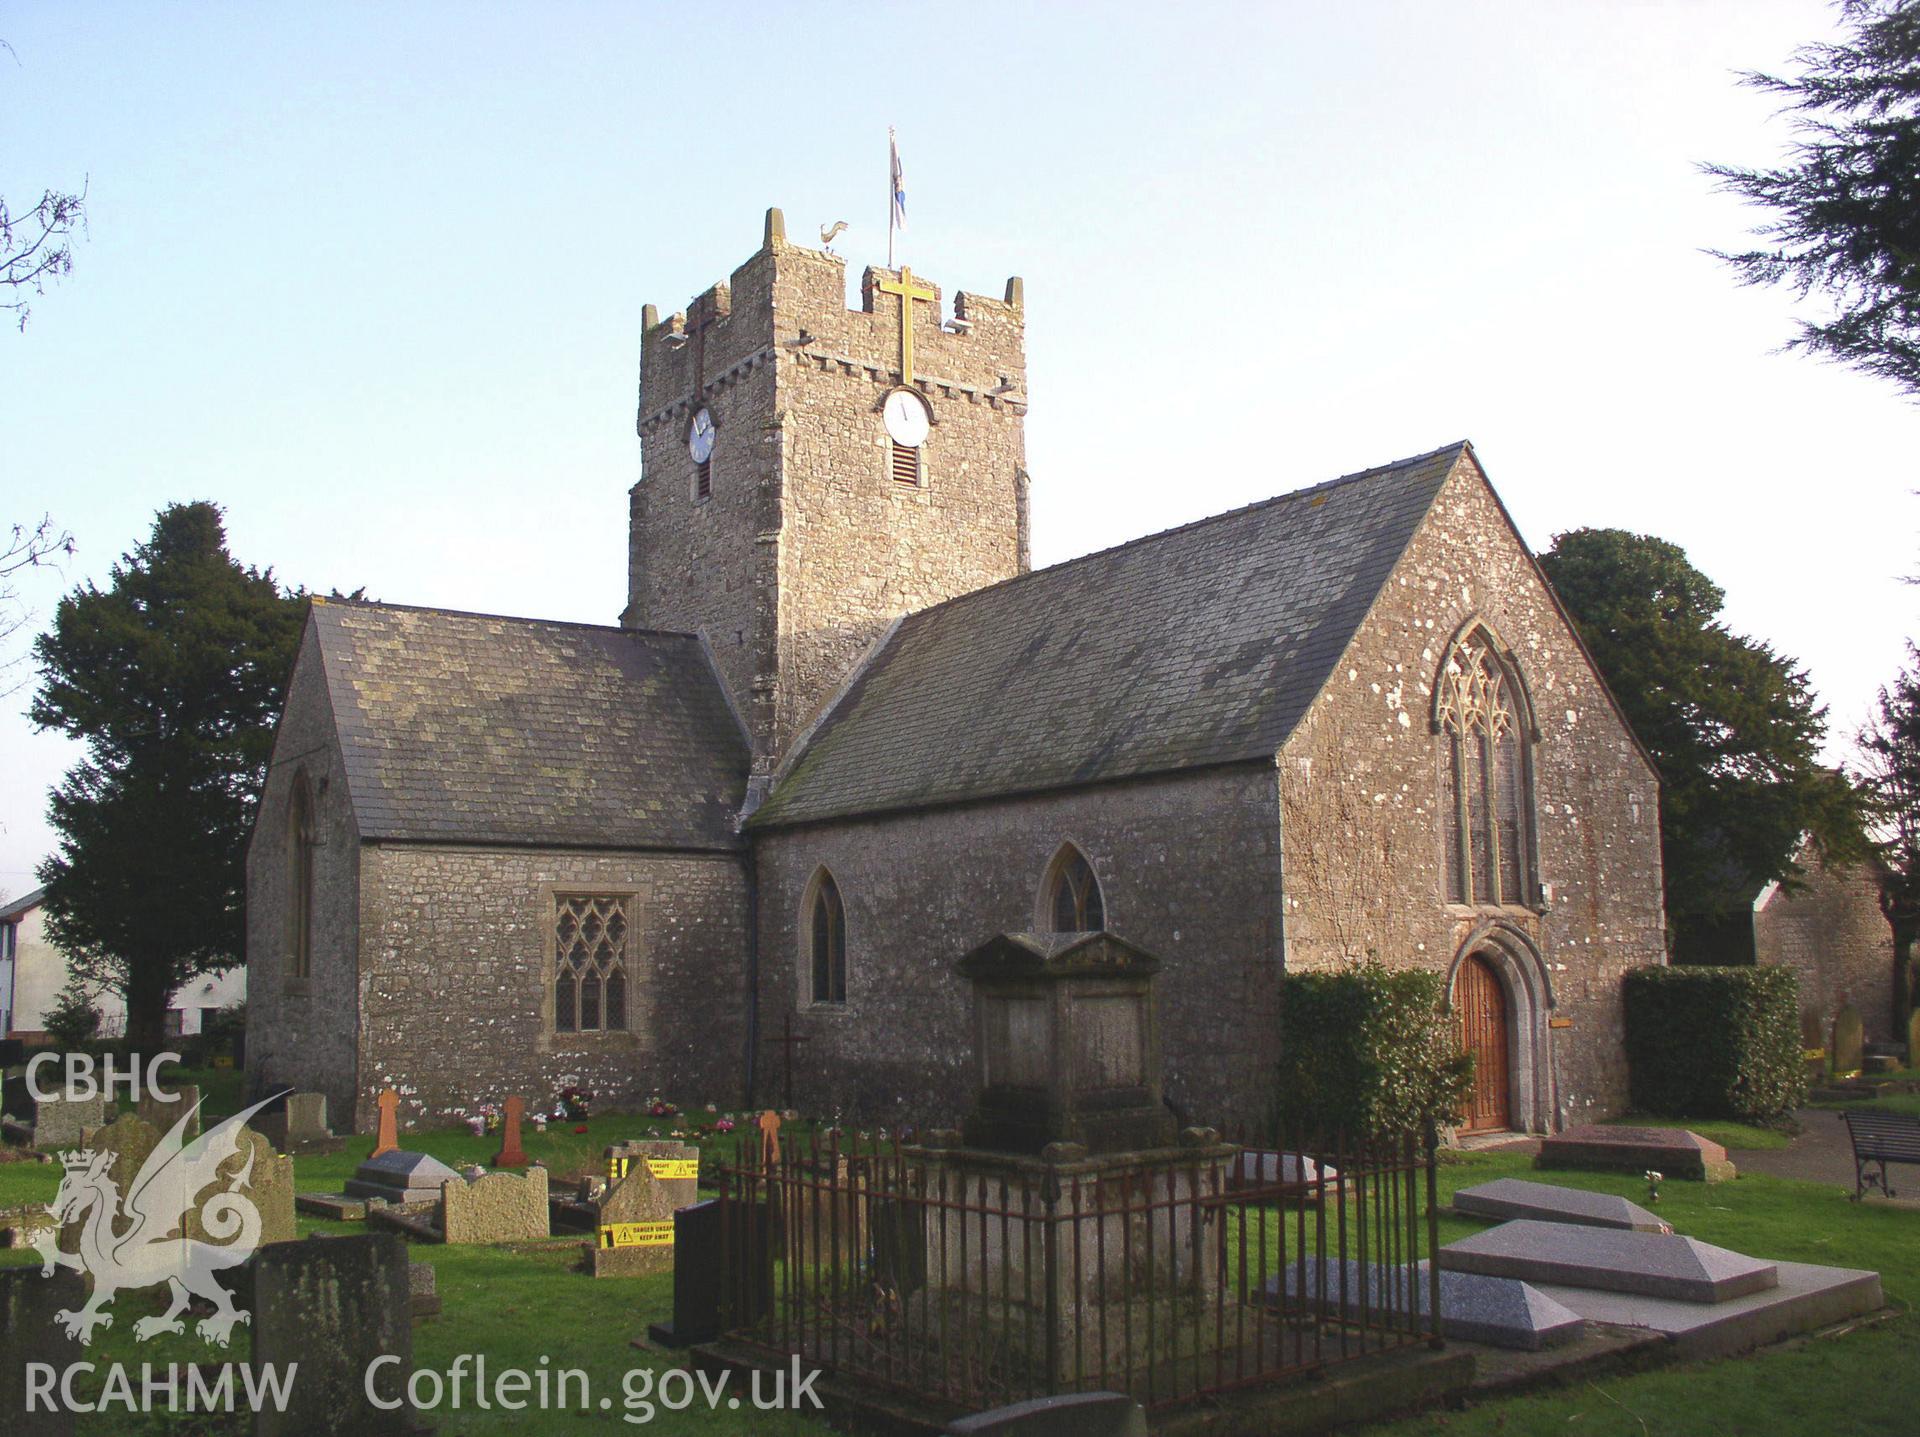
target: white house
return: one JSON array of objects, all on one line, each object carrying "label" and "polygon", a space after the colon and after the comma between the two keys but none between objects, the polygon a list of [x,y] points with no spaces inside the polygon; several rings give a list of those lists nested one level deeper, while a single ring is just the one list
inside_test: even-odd
[{"label": "white house", "polygon": [[[43,889],[0,905],[0,1036],[36,1042],[45,1040],[44,1014],[54,1005],[69,976],[68,957],[48,940],[44,931]],[[171,1035],[197,1035],[211,1013],[246,999],[246,975],[244,966],[203,974],[187,982],[172,996],[166,1030]],[[96,990],[93,998],[102,1015],[101,1035],[117,1036],[125,1032],[126,1012],[122,995],[110,989]]]}]

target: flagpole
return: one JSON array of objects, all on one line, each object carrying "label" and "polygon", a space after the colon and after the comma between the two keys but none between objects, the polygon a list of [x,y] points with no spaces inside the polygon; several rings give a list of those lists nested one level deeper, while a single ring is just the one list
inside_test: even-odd
[{"label": "flagpole", "polygon": [[898,147],[894,127],[889,126],[888,195],[886,215],[886,221],[888,240],[888,269],[894,268],[894,228],[895,183],[893,173],[893,160]]}]

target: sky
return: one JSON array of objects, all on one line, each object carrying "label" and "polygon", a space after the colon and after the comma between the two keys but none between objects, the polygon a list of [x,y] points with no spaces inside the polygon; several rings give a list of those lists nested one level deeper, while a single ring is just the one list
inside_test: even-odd
[{"label": "sky", "polygon": [[[1834,11],[1815,0],[1650,3],[841,5],[811,4],[1,5],[0,191],[17,210],[47,187],[88,187],[89,231],[21,334],[0,330],[0,522],[53,515],[78,544],[63,572],[30,575],[23,594],[44,622],[64,588],[105,577],[167,502],[208,498],[224,505],[233,553],[290,583],[414,604],[613,623],[624,600],[627,491],[640,466],[634,427],[641,305],[673,311],[750,257],[772,204],[798,243],[840,218],[850,278],[886,257],[887,126],[897,127],[909,198],[900,257],[949,293],[1026,279],[1034,561],[1051,562],[1467,437],[1535,550],[1576,526],[1616,526],[1672,539],[1727,592],[1726,622],[1801,661],[1831,712],[1835,760],[1900,662],[1919,609],[1919,407],[1882,382],[1779,350],[1797,313],[1790,294],[1741,288],[1708,248],[1738,248],[1760,215],[1712,188],[1700,162],[1773,163],[1791,131],[1735,72],[1783,65],[1796,45],[1835,33]],[[52,845],[45,794],[79,751],[27,723],[23,688],[0,700],[0,891],[23,893]]]}]

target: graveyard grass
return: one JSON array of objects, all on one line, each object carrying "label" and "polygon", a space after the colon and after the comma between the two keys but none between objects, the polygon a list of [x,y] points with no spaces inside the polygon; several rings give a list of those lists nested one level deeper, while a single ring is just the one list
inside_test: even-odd
[{"label": "graveyard grass", "polygon": [[[1369,1437],[1410,1437],[1414,1434],[1572,1433],[1579,1437],[1731,1437],[1735,1434],[1887,1434],[1912,1432],[1920,1403],[1920,1244],[1920,1211],[1848,1201],[1839,1187],[1748,1176],[1726,1184],[1664,1183],[1658,1212],[1683,1233],[1759,1256],[1878,1269],[1898,1316],[1831,1338],[1804,1340],[1740,1358],[1578,1380],[1569,1387],[1421,1415],[1367,1429]],[[615,1407],[569,1415],[443,1410],[437,1416],[442,1434],[621,1430],[620,1383],[628,1369],[682,1366],[682,1354],[631,1345],[671,1311],[671,1274],[594,1281],[577,1271],[578,1236],[501,1248],[412,1246],[412,1257],[433,1262],[445,1311],[414,1328],[415,1363],[444,1373],[458,1355],[485,1353],[489,1369],[575,1366],[589,1373],[595,1396],[611,1395]],[[605,1143],[669,1129],[673,1123],[610,1115],[593,1119],[585,1136],[560,1125],[526,1136],[527,1149],[558,1174],[596,1170]],[[124,1315],[96,1344],[92,1360],[204,1361],[215,1355],[196,1339],[168,1337],[136,1345],[129,1334],[134,1317],[159,1306],[159,1292],[120,1297]],[[686,1412],[657,1411],[649,1428],[665,1433],[824,1433],[825,1426],[790,1414],[708,1410],[698,1404]],[[1439,1173],[1443,1203],[1456,1188],[1504,1176],[1534,1176],[1523,1155],[1447,1154]],[[371,1144],[360,1136],[337,1155],[295,1159],[298,1189],[338,1191]],[[490,1158],[498,1138],[459,1131],[406,1135],[405,1144],[457,1166]],[[58,1178],[57,1166],[0,1163],[0,1206],[50,1198]],[[1626,1175],[1556,1172],[1552,1180],[1645,1201],[1646,1184]],[[83,1420],[79,1431],[161,1433],[243,1430],[189,1427],[157,1417],[133,1425],[117,1414]],[[1467,1219],[1442,1218],[1443,1243],[1481,1228]],[[360,1226],[302,1218],[301,1231],[355,1232]],[[0,1262],[36,1262],[33,1252],[5,1250]]]}]

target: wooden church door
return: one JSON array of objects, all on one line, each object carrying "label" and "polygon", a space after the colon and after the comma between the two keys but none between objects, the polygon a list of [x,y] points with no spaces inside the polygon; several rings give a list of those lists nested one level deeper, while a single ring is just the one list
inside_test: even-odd
[{"label": "wooden church door", "polygon": [[1461,1125],[1465,1132],[1501,1131],[1510,1127],[1508,1006],[1504,989],[1491,965],[1475,954],[1462,961],[1454,983],[1453,1004],[1458,1023],[1461,1048],[1474,1057],[1474,1087]]}]

